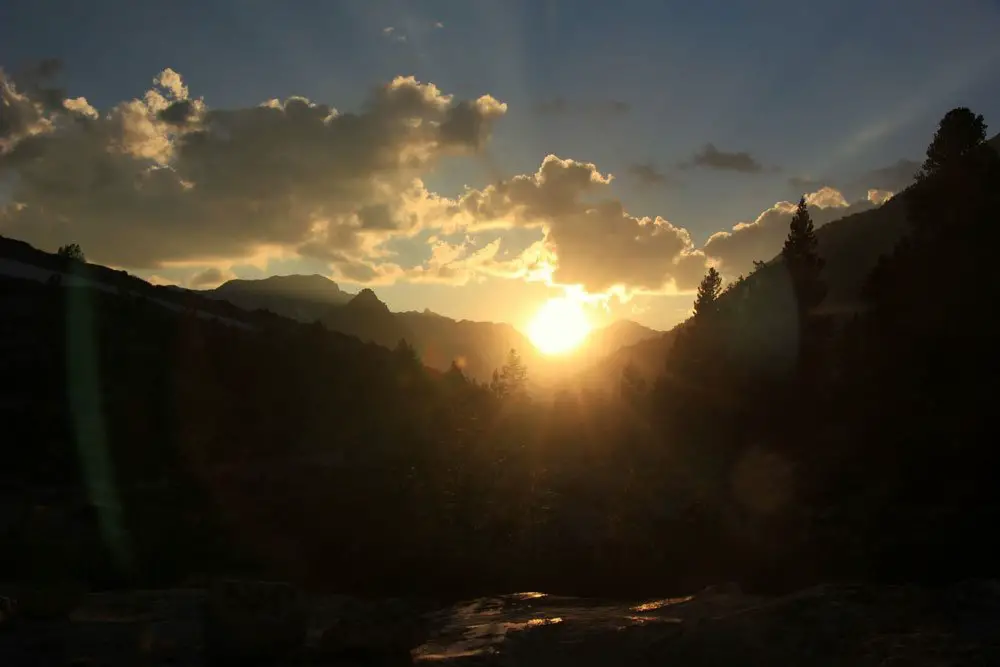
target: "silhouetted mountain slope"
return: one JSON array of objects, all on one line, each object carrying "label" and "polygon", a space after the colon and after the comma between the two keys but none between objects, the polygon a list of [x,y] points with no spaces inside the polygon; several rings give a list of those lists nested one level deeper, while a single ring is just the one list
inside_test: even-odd
[{"label": "silhouetted mountain slope", "polygon": [[404,339],[414,345],[415,335],[378,298],[371,289],[364,289],[344,305],[329,307],[319,321],[332,330],[354,336],[366,342],[372,342],[385,347],[392,348]]},{"label": "silhouetted mountain slope", "polygon": [[629,347],[650,339],[659,337],[663,332],[658,331],[629,320],[617,320],[611,324],[592,331],[583,346],[582,354],[592,359],[599,359],[615,353],[622,348]]},{"label": "silhouetted mountain slope", "polygon": [[510,324],[461,320],[455,320],[437,314],[411,311],[394,314],[413,335],[412,342],[424,362],[433,368],[447,369],[454,360],[468,377],[483,381],[488,380],[494,370],[502,366],[510,350],[516,348],[529,368],[536,368],[541,361],[540,356],[527,338]]},{"label": "silhouetted mountain slope", "polygon": [[[898,242],[908,234],[907,202],[913,190],[911,186],[876,208],[835,220],[816,229],[820,255],[825,261],[823,276],[827,286],[827,294],[819,311],[832,315],[849,316],[861,308],[860,299],[864,284],[882,256],[891,253]],[[583,376],[595,381],[605,382],[618,377],[627,364],[632,363],[645,378],[653,378],[661,372],[674,336],[666,335],[621,350],[601,360],[594,367],[584,371]],[[780,255],[767,260],[766,265],[754,274],[754,280],[774,283],[769,289],[780,291],[780,286],[788,281]],[[987,143],[1000,153],[1000,133]],[[720,298],[727,299],[735,295],[724,295]]]},{"label": "silhouetted mountain slope", "polygon": [[39,250],[24,242],[0,236],[0,278],[16,279],[39,283],[47,283],[65,287],[84,287],[137,299],[146,299],[151,304],[177,312],[188,312],[202,318],[214,318],[232,325],[249,327],[260,321],[262,315],[201,294],[174,286],[156,286],[126,272],[75,260]]},{"label": "silhouetted mountain slope", "polygon": [[274,276],[258,280],[235,279],[227,282],[214,289],[205,291],[206,296],[225,300],[247,310],[266,309],[281,315],[305,322],[311,322],[323,317],[330,306],[346,304],[354,296],[342,291],[335,282],[317,274],[303,275]]},{"label": "silhouetted mountain slope", "polygon": [[[196,294],[155,287],[127,275],[41,253],[26,245],[0,238],[0,422],[3,426],[0,478],[0,569],[26,579],[89,581],[105,586],[123,581],[172,582],[196,571],[278,567],[287,576],[328,578],[337,570],[355,576],[360,565],[383,554],[377,544],[405,533],[407,503],[399,497],[409,475],[427,465],[428,451],[419,447],[448,431],[451,420],[466,421],[462,407],[491,398],[485,391],[427,370],[416,359],[345,335],[262,311],[249,312]],[[60,280],[39,279],[46,270],[65,269]],[[295,540],[293,569],[281,545]],[[319,512],[328,528],[306,527]],[[342,535],[350,535],[354,555],[344,552]],[[390,571],[373,566],[374,583]],[[239,320],[214,316],[233,309]]]}]

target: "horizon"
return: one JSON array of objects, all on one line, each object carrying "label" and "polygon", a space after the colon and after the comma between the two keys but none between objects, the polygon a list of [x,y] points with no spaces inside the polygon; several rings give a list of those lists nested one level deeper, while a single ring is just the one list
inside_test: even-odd
[{"label": "horizon", "polygon": [[[335,7],[265,5],[250,13],[223,2],[208,9],[181,2],[153,24],[146,9],[99,3],[82,15],[31,4],[6,8],[0,53],[5,101],[26,111],[5,146],[32,135],[50,140],[43,174],[8,160],[0,186],[0,232],[52,252],[60,243],[79,242],[91,261],[127,270],[155,283],[210,288],[229,279],[317,273],[354,292],[370,286],[393,311],[428,310],[458,320],[505,322],[524,332],[545,303],[565,297],[579,305],[595,328],[623,318],[663,332],[688,317],[694,290],[707,266],[717,266],[728,281],[778,253],[795,200],[806,195],[818,225],[877,205],[909,184],[935,122],[945,110],[960,105],[980,109],[988,119],[1000,113],[1000,46],[990,37],[1000,30],[1000,6],[984,2],[964,2],[958,11],[927,2],[907,6],[908,21],[897,21],[891,8],[854,2],[818,10],[791,3],[689,8],[513,3],[464,7],[430,1],[417,7],[395,3],[340,4]],[[72,191],[98,172],[107,191],[83,204]],[[87,27],[108,23],[122,41],[91,40]],[[219,44],[216,32],[228,24],[237,36],[233,46]],[[422,118],[423,126],[400,124],[400,115]],[[838,30],[789,30],[828,23]],[[174,36],[183,29],[186,49],[176,49]]]}]

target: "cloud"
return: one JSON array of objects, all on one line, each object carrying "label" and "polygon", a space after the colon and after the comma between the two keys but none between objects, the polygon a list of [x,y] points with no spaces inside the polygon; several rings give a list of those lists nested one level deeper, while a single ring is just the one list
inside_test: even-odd
[{"label": "cloud", "polygon": [[631,111],[631,105],[626,102],[615,100],[608,100],[570,101],[562,97],[558,96],[538,103],[535,107],[536,113],[543,115],[570,115],[593,116],[601,118],[608,118],[626,115]]},{"label": "cloud", "polygon": [[0,79],[4,107],[17,109],[4,125],[0,156],[0,179],[12,176],[11,205],[0,212],[0,233],[24,239],[43,248],[54,249],[71,237],[96,261],[136,269],[154,269],[181,263],[218,264],[265,253],[329,255],[335,269],[356,279],[384,280],[400,272],[393,268],[373,269],[369,264],[389,237],[414,235],[442,206],[441,200],[426,190],[418,177],[445,156],[477,153],[488,142],[494,122],[505,114],[506,105],[487,95],[463,102],[411,77],[399,77],[374,89],[366,105],[357,113],[340,113],[331,106],[296,97],[245,108],[213,109],[200,98],[192,98],[179,73],[165,69],[143,95],[98,113],[83,97],[50,108],[18,89],[8,77]]},{"label": "cloud", "polygon": [[39,100],[30,98],[26,92],[20,92],[13,79],[0,68],[0,155],[9,151],[15,143],[25,138],[46,131],[50,122],[46,115],[45,107]]},{"label": "cloud", "polygon": [[633,177],[638,184],[645,187],[663,187],[673,183],[675,181],[653,164],[648,163],[635,163],[628,166],[627,171],[630,176]]},{"label": "cloud", "polygon": [[189,282],[189,287],[202,289],[216,287],[223,283],[236,277],[232,271],[215,267],[210,267],[194,275]]},{"label": "cloud", "polygon": [[893,192],[887,190],[869,189],[867,195],[869,201],[879,206],[883,204],[894,196]]},{"label": "cloud", "polygon": [[[740,222],[727,231],[716,232],[709,238],[702,250],[708,258],[718,263],[720,270],[729,280],[752,270],[754,261],[767,261],[776,256],[780,251],[796,206],[794,202],[781,201],[759,214],[753,222]],[[888,199],[892,193],[872,189],[867,198],[849,204],[838,189],[826,186],[805,196],[814,225],[818,228],[834,220],[876,207]]]},{"label": "cloud", "polygon": [[707,143],[702,150],[680,165],[683,168],[701,167],[710,169],[734,171],[746,173],[755,173],[763,170],[761,163],[747,152],[732,152],[720,151],[713,144]]},{"label": "cloud", "polygon": [[412,282],[445,284],[458,286],[490,277],[506,279],[516,279],[531,282],[549,282],[552,274],[554,260],[551,250],[545,246],[544,240],[535,241],[523,250],[506,259],[501,254],[502,238],[496,238],[478,247],[472,238],[467,237],[463,243],[453,244],[437,239],[431,244],[431,256],[426,263],[406,271],[406,279]]},{"label": "cloud", "polygon": [[382,29],[382,33],[384,36],[392,41],[399,42],[406,42],[407,38],[405,34],[398,32],[394,26],[388,26]]},{"label": "cloud", "polygon": [[517,226],[541,228],[545,233],[543,245],[548,255],[552,284],[579,285],[591,293],[667,292],[693,289],[705,269],[705,256],[694,248],[689,233],[660,217],[638,217],[628,214],[620,200],[605,196],[613,177],[599,172],[594,164],[565,159],[549,154],[534,174],[521,175],[480,190],[469,190],[457,201],[453,215],[462,219],[460,225],[467,228],[480,228]]},{"label": "cloud", "polygon": [[97,119],[99,115],[96,109],[83,97],[68,99],[63,101],[64,108],[69,111],[90,119]]},{"label": "cloud", "polygon": [[[209,285],[228,276],[221,267],[250,263],[265,271],[269,259],[307,257],[327,262],[332,278],[352,283],[385,284],[400,280],[460,284],[491,277],[583,286],[590,294],[658,294],[692,291],[711,262],[729,277],[749,269],[753,259],[769,259],[779,252],[794,205],[781,201],[756,217],[713,235],[702,249],[695,247],[687,230],[659,216],[631,215],[611,191],[613,176],[586,162],[547,155],[536,170],[449,198],[430,192],[420,178],[446,157],[482,153],[496,124],[508,107],[489,95],[458,101],[432,84],[401,76],[373,89],[365,105],[351,114],[301,97],[267,100],[256,106],[217,110],[189,90],[180,74],[168,68],[155,77],[149,90],[109,108],[96,109],[83,97],[70,99],[19,84],[0,72],[5,123],[0,134],[0,179],[10,191],[0,214],[0,232],[52,250],[72,238],[97,262],[151,273],[161,268],[190,267],[197,285]],[[872,182],[867,200],[848,203],[840,191],[830,187],[805,189],[817,225],[885,201],[892,191]],[[428,229],[438,232],[426,261],[415,267],[395,254],[389,242],[415,237]],[[509,237],[454,243],[454,233],[474,239],[480,230],[536,229],[528,247],[511,245]],[[663,186],[671,177],[651,163],[631,165],[626,174],[641,184]],[[704,150],[703,161],[735,156],[727,168],[759,164],[746,153],[723,153]]]}]

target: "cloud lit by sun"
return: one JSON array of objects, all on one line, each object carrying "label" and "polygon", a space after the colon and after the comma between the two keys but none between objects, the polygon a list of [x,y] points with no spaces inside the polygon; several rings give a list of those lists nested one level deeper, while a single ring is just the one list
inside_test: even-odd
[{"label": "cloud lit by sun", "polygon": [[591,330],[592,326],[580,301],[565,296],[547,300],[535,315],[528,326],[528,336],[531,341],[541,352],[551,355],[565,354],[575,349],[584,342]]}]

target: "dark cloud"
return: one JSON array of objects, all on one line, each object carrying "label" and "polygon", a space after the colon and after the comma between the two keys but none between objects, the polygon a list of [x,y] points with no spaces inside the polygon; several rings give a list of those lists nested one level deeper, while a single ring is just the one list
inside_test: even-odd
[{"label": "dark cloud", "polygon": [[188,99],[185,99],[174,102],[157,113],[157,117],[161,120],[168,123],[176,125],[183,125],[195,119],[198,114],[198,107],[194,101]]},{"label": "dark cloud", "polygon": [[674,183],[674,179],[670,177],[653,164],[648,163],[635,163],[628,166],[627,172],[639,185],[647,187],[663,187]]},{"label": "dark cloud", "polygon": [[734,171],[748,173],[762,172],[764,168],[759,161],[747,152],[732,152],[720,151],[713,144],[707,143],[702,150],[680,165],[683,168],[701,167],[710,169]]},{"label": "dark cloud", "polygon": [[52,85],[53,81],[64,69],[63,63],[60,59],[52,58],[46,58],[22,68],[17,72],[13,78],[19,89],[29,94],[33,100],[39,103],[47,110],[58,110],[66,96],[64,88]]},{"label": "dark cloud", "polygon": [[0,78],[4,107],[16,110],[0,136],[0,178],[13,174],[11,199],[19,205],[0,211],[0,232],[52,250],[72,237],[98,262],[145,270],[173,263],[223,264],[224,260],[295,253],[299,247],[320,248],[343,255],[340,265],[355,278],[367,275],[364,266],[390,236],[415,234],[423,223],[422,216],[437,204],[417,178],[442,156],[473,153],[486,143],[494,121],[505,113],[506,106],[489,96],[457,103],[434,86],[403,76],[377,88],[360,113],[339,113],[331,106],[296,97],[242,109],[211,109],[200,99],[191,98],[179,74],[168,69],[155,78],[153,88],[137,99],[125,101],[100,115],[81,97],[51,111],[5,78]]},{"label": "dark cloud", "polygon": [[615,100],[583,101],[570,101],[558,96],[548,100],[542,101],[535,106],[535,112],[544,115],[586,115],[607,118],[625,115],[631,111],[631,105],[626,102]]}]

